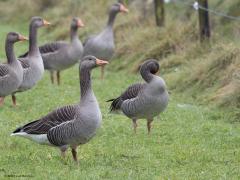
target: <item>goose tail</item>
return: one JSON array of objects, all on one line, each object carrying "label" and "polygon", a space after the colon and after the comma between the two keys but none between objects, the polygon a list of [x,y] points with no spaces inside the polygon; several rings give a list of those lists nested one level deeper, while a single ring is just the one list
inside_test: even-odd
[{"label": "goose tail", "polygon": [[121,97],[119,97],[115,99],[111,99],[106,102],[112,102],[110,106],[110,112],[115,112],[120,110],[121,108],[121,104],[123,103],[123,99],[122,101]]},{"label": "goose tail", "polygon": [[17,136],[25,138],[35,142],[39,144],[51,145],[51,144],[48,139],[47,136],[47,134],[29,134],[23,131],[22,130],[21,128],[17,128],[10,136]]},{"label": "goose tail", "polygon": [[21,135],[25,132],[22,131],[22,127],[20,127],[18,128],[12,132],[10,136],[23,136]]}]

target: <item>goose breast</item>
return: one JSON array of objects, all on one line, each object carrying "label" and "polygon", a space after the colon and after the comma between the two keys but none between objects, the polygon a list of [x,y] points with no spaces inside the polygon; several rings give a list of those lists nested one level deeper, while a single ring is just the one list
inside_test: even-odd
[{"label": "goose breast", "polygon": [[95,36],[89,39],[86,43],[84,47],[84,56],[87,55],[92,55],[97,57],[101,59],[104,59],[109,61],[112,57],[113,56],[115,47],[114,42],[113,33],[109,31],[105,31],[97,36]]},{"label": "goose breast", "polygon": [[24,69],[23,70],[23,80],[21,86],[18,88],[20,92],[21,91],[29,89],[36,85],[37,82],[42,78],[44,71],[44,67],[41,55],[39,54],[32,56],[28,56],[25,58],[29,58],[28,61],[24,58],[19,59]]}]

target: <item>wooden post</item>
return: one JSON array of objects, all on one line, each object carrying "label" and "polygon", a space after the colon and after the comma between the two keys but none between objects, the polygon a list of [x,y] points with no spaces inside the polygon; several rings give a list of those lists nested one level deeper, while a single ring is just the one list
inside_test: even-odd
[{"label": "wooden post", "polygon": [[164,0],[154,0],[155,15],[156,21],[157,26],[164,26],[165,17],[164,6]]},{"label": "wooden post", "polygon": [[[199,14],[199,20],[200,36],[200,41],[203,42],[207,40],[208,42],[210,37],[211,36],[209,20],[209,15],[208,11],[204,10],[203,10],[199,8],[198,10]],[[208,9],[208,0],[198,0],[199,6],[201,6],[207,9]]]}]

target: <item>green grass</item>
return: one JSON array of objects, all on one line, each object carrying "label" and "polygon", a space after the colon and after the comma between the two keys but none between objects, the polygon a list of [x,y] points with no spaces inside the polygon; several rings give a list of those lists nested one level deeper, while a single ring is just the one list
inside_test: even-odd
[{"label": "green grass", "polygon": [[123,71],[116,73],[110,71],[111,66],[108,67],[108,71],[104,81],[99,80],[99,70],[93,70],[93,88],[99,102],[103,116],[103,123],[95,138],[85,145],[78,147],[78,156],[80,160],[80,165],[76,166],[72,159],[70,151],[65,162],[60,157],[59,150],[51,147],[42,146],[25,139],[17,137],[10,137],[10,133],[18,126],[40,117],[57,107],[78,102],[79,98],[78,67],[77,66],[62,73],[62,86],[51,85],[49,79],[47,72],[43,79],[34,89],[17,95],[18,105],[15,109],[12,107],[10,97],[6,98],[6,104],[0,110],[1,129],[0,134],[2,138],[0,144],[0,178],[7,178],[8,175],[30,175],[37,179],[114,179],[232,179],[240,179],[240,173],[239,167],[240,159],[240,136],[239,132],[240,128],[239,124],[230,124],[228,121],[231,116],[224,112],[203,107],[198,107],[193,103],[185,105],[186,100],[180,98],[175,94],[171,94],[170,103],[166,112],[155,119],[151,135],[147,135],[146,124],[146,120],[140,120],[136,136],[133,132],[131,120],[121,115],[108,114],[108,105],[105,101],[110,98],[115,97],[131,83],[141,80],[138,75],[131,74],[127,74]]}]

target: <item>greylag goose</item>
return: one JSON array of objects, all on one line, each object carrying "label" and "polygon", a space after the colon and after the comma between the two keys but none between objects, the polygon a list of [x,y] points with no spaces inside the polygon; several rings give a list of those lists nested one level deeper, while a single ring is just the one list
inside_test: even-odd
[{"label": "greylag goose", "polygon": [[[114,46],[114,41],[113,26],[116,16],[119,12],[128,12],[128,10],[123,4],[119,3],[116,3],[112,5],[109,12],[109,16],[108,20],[107,25],[103,30],[102,32],[101,32],[97,35],[93,35],[86,39],[86,41],[84,43],[84,51],[83,56],[90,55],[92,55],[98,58],[107,60],[108,61],[111,59],[114,53],[115,45]],[[101,69],[101,77],[103,80],[104,72],[104,66],[102,66]]]},{"label": "greylag goose", "polygon": [[[70,35],[71,41],[70,43],[62,41],[59,41],[45,44],[39,47],[40,53],[41,53],[44,65],[44,69],[49,70],[51,78],[51,82],[54,83],[54,71],[57,71],[57,78],[58,86],[60,83],[60,71],[68,68],[72,66],[78,62],[80,60],[83,53],[83,46],[80,40],[79,40],[77,32],[78,28],[83,27],[84,25],[81,19],[74,17],[71,24],[70,31]],[[19,57],[26,57],[28,54],[28,52],[23,55]]]},{"label": "greylag goose", "polygon": [[44,71],[43,61],[37,45],[37,29],[40,27],[49,25],[50,23],[40,17],[33,17],[31,20],[29,28],[29,52],[27,56],[23,58],[22,58],[17,59],[19,60],[22,66],[23,70],[23,80],[17,91],[12,94],[12,98],[15,105],[16,104],[16,100],[15,93],[25,91],[32,88],[38,81],[42,78]]},{"label": "greylag goose", "polygon": [[41,118],[16,129],[12,134],[14,136],[19,136],[27,138],[40,144],[44,144],[59,147],[64,158],[65,154],[68,147],[72,147],[72,154],[73,158],[77,163],[77,153],[76,149],[78,145],[87,143],[96,133],[96,131],[100,126],[102,118],[101,112],[96,98],[93,92],[91,82],[91,70],[97,66],[101,66],[107,64],[107,61],[100,60],[95,57],[91,56],[87,56],[82,59],[80,69],[80,84],[81,94],[80,103],[76,105],[70,105],[59,108],[53,111],[47,115]]},{"label": "greylag goose", "polygon": [[23,70],[21,65],[19,61],[18,62],[14,53],[14,44],[15,42],[27,40],[27,38],[15,32],[11,32],[7,34],[7,35],[5,43],[5,50],[7,59],[7,63],[5,64],[0,64],[0,106],[3,105],[4,101],[4,97],[5,97],[15,91],[19,87],[22,82],[23,78]]},{"label": "greylag goose", "polygon": [[151,123],[154,117],[158,115],[163,111],[164,111],[168,104],[169,97],[168,92],[166,88],[165,81],[160,77],[155,74],[159,71],[159,65],[157,61],[153,59],[149,59],[143,63],[140,69],[140,73],[142,77],[145,81],[145,83],[140,83],[134,84],[128,87],[126,91],[122,93],[119,97],[107,101],[112,101],[110,111],[116,111],[121,110],[127,117],[131,118],[133,123],[134,131],[136,134],[137,122],[135,122],[139,119],[147,119],[147,123],[148,133],[150,133],[151,129]]}]

